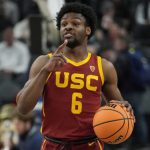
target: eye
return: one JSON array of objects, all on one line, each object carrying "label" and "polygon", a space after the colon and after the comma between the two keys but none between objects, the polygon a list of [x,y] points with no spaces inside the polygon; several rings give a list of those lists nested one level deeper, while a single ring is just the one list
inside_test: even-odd
[{"label": "eye", "polygon": [[62,22],[61,25],[61,27],[64,27],[68,24],[66,22]]},{"label": "eye", "polygon": [[76,19],[71,23],[76,27],[77,27],[81,25],[81,21],[77,19]]},{"label": "eye", "polygon": [[78,23],[74,23],[73,25],[77,27],[77,26],[81,25]]}]

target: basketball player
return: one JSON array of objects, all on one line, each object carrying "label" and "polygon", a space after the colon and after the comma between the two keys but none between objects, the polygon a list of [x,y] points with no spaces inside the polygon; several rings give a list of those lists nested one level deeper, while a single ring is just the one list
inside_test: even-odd
[{"label": "basketball player", "polygon": [[96,23],[96,16],[91,8],[85,5],[76,3],[68,3],[62,7],[57,17],[57,25],[63,44],[58,47],[53,54],[44,55],[37,58],[31,67],[29,79],[22,90],[21,90],[17,96],[17,106],[20,113],[25,114],[31,111],[37,103],[37,99],[41,96],[43,97],[42,122],[41,131],[45,139],[43,142],[41,149],[44,150],[63,150],[61,149],[70,150],[96,150],[103,149],[103,145],[102,142],[97,140],[93,131],[92,122],[93,117],[96,111],[100,106],[101,90],[108,100],[116,100],[124,105],[132,112],[131,105],[126,101],[124,101],[117,87],[117,77],[116,72],[112,64],[106,60],[99,57],[88,52],[87,47],[87,41],[94,34]]}]

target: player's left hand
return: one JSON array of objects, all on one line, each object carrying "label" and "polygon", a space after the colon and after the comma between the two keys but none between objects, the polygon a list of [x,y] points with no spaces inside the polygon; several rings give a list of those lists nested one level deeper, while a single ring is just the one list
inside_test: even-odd
[{"label": "player's left hand", "polygon": [[120,100],[112,100],[108,103],[112,104],[111,103],[121,104],[120,105],[127,108],[126,109],[129,113],[130,111],[131,117],[132,115],[135,121],[135,119],[134,112],[132,107],[130,103],[128,101],[124,100],[118,101]]}]

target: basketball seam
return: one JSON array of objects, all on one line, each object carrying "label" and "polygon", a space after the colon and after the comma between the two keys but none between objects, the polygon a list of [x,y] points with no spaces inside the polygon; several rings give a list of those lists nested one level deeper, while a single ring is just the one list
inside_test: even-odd
[{"label": "basketball seam", "polygon": [[[128,121],[128,126],[124,139],[123,137],[123,141],[126,137],[128,133],[129,129],[129,118]],[[126,115],[127,116],[128,116],[126,111],[123,109]]]},{"label": "basketball seam", "polygon": [[[129,131],[129,119],[133,120],[133,118],[129,118],[128,121],[128,127],[127,132],[124,138],[125,139]],[[133,125],[131,121],[131,123],[132,129],[134,127],[134,123]],[[126,111],[124,109],[124,111],[126,115],[127,116],[128,116]]]},{"label": "basketball seam", "polygon": [[[120,112],[116,110],[112,109],[103,109],[103,108],[99,110],[95,113],[102,111],[103,110],[110,110],[118,112],[124,119],[121,119],[113,120],[102,123],[99,124],[92,127],[95,127],[102,124],[116,121],[123,120],[129,119],[128,120],[133,118],[124,118],[124,115]],[[121,130],[125,123],[125,120],[123,123],[123,124],[116,132],[109,136],[104,138],[99,138],[102,139],[106,139],[111,137],[112,136],[113,136]],[[120,107],[122,108],[121,105]],[[123,110],[124,110],[124,109],[123,108]]]},{"label": "basketball seam", "polygon": [[110,108],[104,109],[103,108],[99,110],[95,113],[97,113],[103,110],[110,110],[115,111],[122,115],[123,117],[125,117],[121,114],[123,113],[120,113],[119,111],[112,109],[108,109]]},{"label": "basketball seam", "polygon": [[[121,130],[125,123],[125,121],[124,121],[121,127],[115,132],[111,135],[107,137],[103,138],[100,139],[105,139],[110,138],[110,137],[115,135],[115,134]],[[122,119],[120,120],[125,120],[123,119]]]},{"label": "basketball seam", "polygon": [[[105,139],[109,138],[114,135],[119,131],[120,131],[123,126],[124,126],[125,122],[126,121],[124,121],[121,127],[115,132],[111,135],[107,137],[103,138],[100,139]],[[111,110],[119,113],[124,119],[119,119],[121,120],[125,120],[124,115],[118,111],[114,109],[102,109],[96,112],[98,112],[104,110]],[[107,122],[105,123],[112,122],[112,120]]]},{"label": "basketball seam", "polygon": [[[113,109],[102,109],[100,110],[99,110],[95,113],[97,113],[103,110],[111,110],[117,112],[124,118],[124,115],[118,111]],[[110,122],[113,120],[109,121]],[[106,121],[105,123],[107,123]],[[122,119],[121,118],[121,120],[122,120]],[[115,120],[114,119],[114,121],[115,121]],[[93,127],[94,127],[94,126],[93,125]]]},{"label": "basketball seam", "polygon": [[108,121],[94,125],[93,127],[94,127],[104,124],[117,121],[124,120],[131,119],[133,118],[125,118],[121,119],[117,119],[109,121]]}]

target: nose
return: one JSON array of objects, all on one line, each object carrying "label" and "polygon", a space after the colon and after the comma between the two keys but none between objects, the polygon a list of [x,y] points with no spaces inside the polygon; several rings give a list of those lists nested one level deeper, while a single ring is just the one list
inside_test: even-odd
[{"label": "nose", "polygon": [[65,28],[68,32],[69,31],[73,29],[72,25],[71,24],[67,24]]}]

